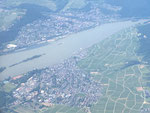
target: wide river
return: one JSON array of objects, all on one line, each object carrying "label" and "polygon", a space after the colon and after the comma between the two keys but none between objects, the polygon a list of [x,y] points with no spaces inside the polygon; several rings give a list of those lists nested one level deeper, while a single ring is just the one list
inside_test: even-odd
[{"label": "wide river", "polygon": [[[76,52],[80,50],[80,48],[83,48],[84,49],[89,47],[96,43],[100,42],[101,40],[105,39],[115,33],[125,28],[139,24],[145,22],[145,20],[141,20],[139,21],[127,21],[119,22],[104,24],[100,26],[84,31],[70,35],[66,36],[66,38],[64,38],[49,44],[49,45],[44,46],[37,48],[32,49],[24,51],[13,53],[1,56],[0,57],[0,67],[6,67],[6,69],[2,72],[0,74],[0,80],[4,80],[4,79],[9,77],[9,76],[13,77],[14,76],[26,73],[29,71],[31,71],[36,68],[38,69],[56,64],[61,62],[65,59],[66,59],[72,56],[74,52]],[[12,67],[8,67],[14,64],[22,61],[26,59],[39,54],[46,54],[38,58],[19,64]]]}]

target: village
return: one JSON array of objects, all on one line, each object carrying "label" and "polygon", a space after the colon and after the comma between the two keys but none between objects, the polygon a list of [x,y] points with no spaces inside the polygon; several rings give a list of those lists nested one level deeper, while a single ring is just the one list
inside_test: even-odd
[{"label": "village", "polygon": [[[82,70],[78,68],[77,64],[77,60],[78,61],[86,56],[86,52],[83,52],[79,54],[69,59],[68,59],[61,63],[44,69],[40,71],[34,71],[34,73],[27,73],[26,75],[22,76],[15,77],[11,82],[14,82],[24,77],[28,78],[23,82],[23,78],[18,84],[20,84],[12,93],[13,97],[15,100],[14,102],[9,105],[11,106],[22,104],[25,104],[29,102],[48,104],[61,104],[73,106],[84,107],[89,107],[94,103],[96,103],[98,98],[102,95],[101,92],[101,84],[92,80],[90,76],[90,74],[86,73]],[[31,77],[26,77],[26,76],[30,76]]]}]

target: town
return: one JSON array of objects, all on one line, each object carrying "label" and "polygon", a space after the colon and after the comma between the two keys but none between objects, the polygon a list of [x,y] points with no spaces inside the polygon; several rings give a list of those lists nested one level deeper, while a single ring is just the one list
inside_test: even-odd
[{"label": "town", "polygon": [[90,74],[89,74],[83,70],[82,70],[77,66],[77,62],[86,56],[87,54],[86,50],[83,51],[66,60],[59,64],[39,70],[34,70],[22,76],[14,77],[8,81],[10,82],[17,85],[16,89],[11,92],[14,99],[14,101],[8,105],[11,106],[22,104],[26,104],[31,102],[36,103],[42,103],[42,105],[47,105],[60,104],[72,106],[83,107],[90,107],[92,104],[97,102],[98,98],[102,95],[101,91],[102,89],[101,84],[91,79],[91,78]]},{"label": "town", "polygon": [[98,26],[102,24],[111,22],[116,21],[117,17],[117,15],[104,15],[100,8],[93,6],[88,12],[84,12],[78,11],[79,12],[73,11],[67,11],[63,12],[63,14],[59,12],[54,14],[52,13],[43,13],[44,19],[39,19],[32,22],[22,27],[18,33],[17,37],[15,39],[12,44],[9,44],[1,48],[0,49],[0,53],[7,53],[10,51],[12,51],[37,45],[57,40],[58,39],[63,38],[67,35],[69,35],[75,33],[92,28]]}]

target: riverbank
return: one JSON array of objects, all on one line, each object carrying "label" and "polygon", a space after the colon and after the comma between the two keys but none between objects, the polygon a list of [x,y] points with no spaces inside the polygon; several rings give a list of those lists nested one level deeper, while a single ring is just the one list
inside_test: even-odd
[{"label": "riverbank", "polygon": [[[143,23],[147,20],[141,20],[139,21],[133,21],[135,22],[129,21],[118,22],[112,23],[104,24],[95,28],[67,36],[67,37],[60,40],[54,42],[48,45],[40,47],[41,48],[35,48],[27,51],[23,51],[6,55],[0,56],[0,67],[6,67],[6,69],[1,73],[0,74],[0,80],[3,80],[9,77],[10,76],[12,77],[18,75],[26,73],[33,70],[34,69],[39,69],[59,63],[73,55],[73,53],[78,51],[82,48],[83,49],[85,49],[93,45],[94,44],[99,42],[117,32],[123,29],[133,26],[137,24]],[[11,67],[10,66],[18,62],[23,61],[23,60],[31,57],[36,55],[39,54],[45,54],[45,55],[27,62],[22,63],[18,65]]]}]

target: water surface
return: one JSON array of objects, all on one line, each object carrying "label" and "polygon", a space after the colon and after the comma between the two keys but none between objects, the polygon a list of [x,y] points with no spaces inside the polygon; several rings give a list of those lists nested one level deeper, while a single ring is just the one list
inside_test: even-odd
[{"label": "water surface", "polygon": [[[0,56],[0,67],[6,67],[6,69],[2,72],[0,74],[0,80],[2,80],[10,76],[15,76],[21,74],[23,74],[36,68],[38,69],[53,65],[61,62],[65,59],[66,59],[72,56],[74,52],[76,52],[80,50],[80,48],[83,48],[84,49],[89,47],[98,42],[119,31],[122,29],[132,26],[136,24],[145,22],[145,20],[140,20],[142,21],[131,22],[133,21],[127,21],[112,23],[105,24],[89,30],[84,31],[70,35],[66,36],[66,38],[59,40],[48,45],[33,49],[25,51],[17,52],[18,53],[13,53],[6,55]],[[9,67],[12,65],[18,62],[20,62],[24,60],[33,56],[37,55],[38,54],[44,54],[44,55],[38,58],[16,65],[12,67]]]}]

